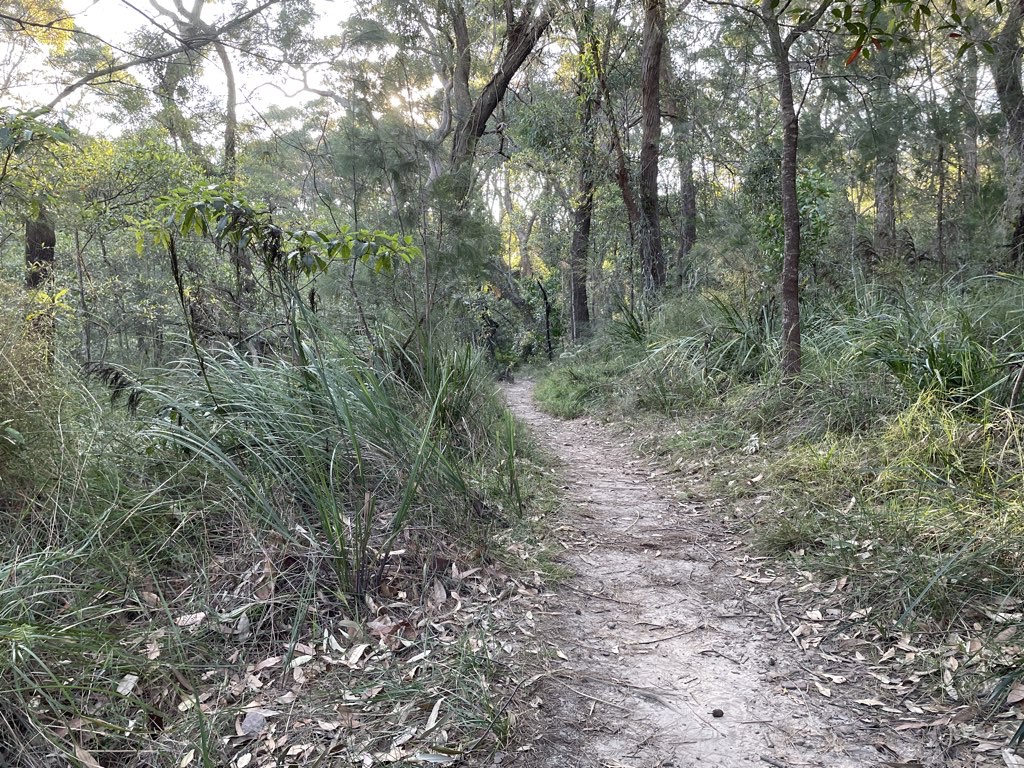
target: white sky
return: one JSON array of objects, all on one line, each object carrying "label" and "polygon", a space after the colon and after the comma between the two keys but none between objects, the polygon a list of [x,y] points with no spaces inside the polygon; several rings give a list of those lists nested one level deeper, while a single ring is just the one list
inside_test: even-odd
[{"label": "white sky", "polygon": [[[64,5],[78,27],[97,36],[111,45],[121,58],[128,58],[131,51],[130,41],[133,34],[144,29],[153,29],[153,24],[146,16],[160,18],[148,0],[65,0]],[[287,73],[281,72],[271,76],[244,72],[239,65],[241,57],[237,52],[229,51],[233,63],[238,90],[239,118],[244,121],[269,104],[301,103],[312,97],[308,94],[298,94],[293,100],[285,99],[280,89],[293,93],[299,90],[301,80],[290,82]],[[22,101],[43,104],[49,102],[60,90],[53,77],[45,72],[41,57],[22,65],[36,70],[35,84],[22,88],[20,93],[12,94]],[[351,12],[351,0],[313,0],[313,6],[321,18],[316,26],[316,35],[332,35]],[[226,93],[222,73],[214,58],[209,64],[201,82],[214,96],[221,97]],[[230,6],[225,2],[207,2],[204,18],[211,21]],[[72,103],[90,97],[76,94],[68,100]],[[105,131],[117,133],[117,126],[108,126]],[[173,0],[163,0],[162,4],[173,8]],[[104,129],[99,124],[92,128]]]}]

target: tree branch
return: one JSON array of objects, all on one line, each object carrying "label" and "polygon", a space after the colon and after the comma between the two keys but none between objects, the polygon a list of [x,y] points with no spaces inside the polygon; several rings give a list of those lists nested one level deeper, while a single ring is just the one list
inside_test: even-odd
[{"label": "tree branch", "polygon": [[151,54],[138,56],[128,61],[108,66],[87,74],[67,86],[52,100],[47,104],[47,108],[53,108],[80,88],[102,78],[130,69],[201,48],[213,43],[223,35],[232,31],[263,11],[282,0],[267,0],[249,11],[231,19],[221,26],[213,29],[208,33],[186,39],[179,45]]}]

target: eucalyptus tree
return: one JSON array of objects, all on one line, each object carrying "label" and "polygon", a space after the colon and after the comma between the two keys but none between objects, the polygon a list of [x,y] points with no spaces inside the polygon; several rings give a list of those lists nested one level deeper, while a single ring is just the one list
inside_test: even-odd
[{"label": "eucalyptus tree", "polygon": [[991,72],[1000,109],[1006,124],[1008,157],[1007,180],[1007,205],[1010,221],[1009,255],[1012,261],[1019,266],[1024,263],[1024,85],[1022,81],[1021,58],[1022,34],[1024,30],[1024,1],[1010,0],[1002,9],[987,4],[970,15],[969,20],[976,43],[982,45]]},{"label": "eucalyptus tree", "polygon": [[602,65],[607,66],[608,45],[601,47],[595,46],[595,4],[593,0],[584,0],[576,17],[575,32],[578,62],[574,76],[576,111],[579,128],[578,171],[572,209],[572,237],[569,254],[569,303],[570,333],[574,340],[586,334],[591,321],[588,288],[589,258],[594,209],[596,162],[596,121],[600,107],[602,94],[595,77]]},{"label": "eucalyptus tree", "polygon": [[664,287],[667,275],[661,233],[659,192],[658,187],[661,144],[661,121],[662,111],[661,88],[666,17],[664,0],[644,0],[643,39],[640,75],[642,139],[639,161],[638,185],[641,217],[640,236],[640,253],[643,270],[645,292],[650,293]]}]

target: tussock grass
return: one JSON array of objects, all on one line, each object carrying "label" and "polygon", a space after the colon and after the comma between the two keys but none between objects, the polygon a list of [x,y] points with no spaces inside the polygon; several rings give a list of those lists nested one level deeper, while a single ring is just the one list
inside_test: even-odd
[{"label": "tussock grass", "polygon": [[[489,608],[473,606],[479,579],[481,594],[517,593],[489,564],[492,540],[532,507],[530,449],[499,402],[480,357],[468,348],[430,347],[419,337],[364,359],[322,328],[306,327],[304,363],[247,357],[228,349],[204,349],[204,373],[193,358],[144,374],[110,367],[93,373],[129,396],[133,410],[103,405],[100,386],[40,354],[38,341],[23,332],[22,314],[14,309],[0,319],[0,412],[17,439],[0,446],[3,472],[0,553],[0,764],[31,767],[96,760],[104,765],[176,766],[192,752],[194,765],[225,765],[251,748],[235,734],[247,706],[291,712],[288,721],[310,746],[292,762],[382,759],[411,727],[417,732],[408,749],[454,753],[497,748],[513,725],[500,699],[503,674],[486,643],[470,640]],[[339,697],[326,699],[311,680],[330,680]],[[408,659],[429,651],[412,678]],[[261,672],[253,665],[278,658]]]}]

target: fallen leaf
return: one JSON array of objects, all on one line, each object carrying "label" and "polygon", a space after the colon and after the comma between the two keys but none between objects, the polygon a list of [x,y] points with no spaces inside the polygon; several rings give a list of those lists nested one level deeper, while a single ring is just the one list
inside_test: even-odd
[{"label": "fallen leaf", "polygon": [[855,703],[871,707],[882,707],[886,706],[884,702],[878,699],[863,699],[859,700],[856,700]]},{"label": "fallen leaf", "polygon": [[270,667],[278,666],[283,660],[283,656],[274,656],[265,659],[256,664],[253,670],[255,672],[259,672]]},{"label": "fallen leaf", "polygon": [[817,681],[814,681],[814,684],[820,693],[824,696],[830,698],[832,694],[830,689],[826,686]]},{"label": "fallen leaf", "polygon": [[117,687],[117,693],[123,696],[127,696],[131,694],[135,687],[139,679],[139,676],[135,674],[126,674],[119,683]]},{"label": "fallen leaf", "polygon": [[457,755],[449,755],[429,753],[417,753],[409,759],[414,762],[442,765],[449,764],[455,762],[458,757]]},{"label": "fallen leaf", "polygon": [[446,698],[441,696],[433,706],[432,710],[428,718],[424,732],[430,732],[437,724],[437,722],[441,705]]},{"label": "fallen leaf", "polygon": [[193,762],[196,753],[195,749],[191,749],[183,756],[179,762],[179,768],[184,768]]},{"label": "fallen leaf", "polygon": [[371,646],[368,644],[362,644],[354,647],[349,654],[346,660],[347,667],[356,668],[360,659],[365,651]]},{"label": "fallen leaf", "polygon": [[198,613],[189,614],[178,617],[175,621],[176,626],[183,628],[197,628],[205,619],[207,614],[204,612],[196,612]]},{"label": "fallen leaf", "polygon": [[1024,700],[1024,684],[1016,683],[1009,692],[1006,699],[1006,703],[1012,705]]},{"label": "fallen leaf", "polygon": [[76,758],[87,768],[102,768],[101,765],[90,752],[76,744],[74,748]]}]

